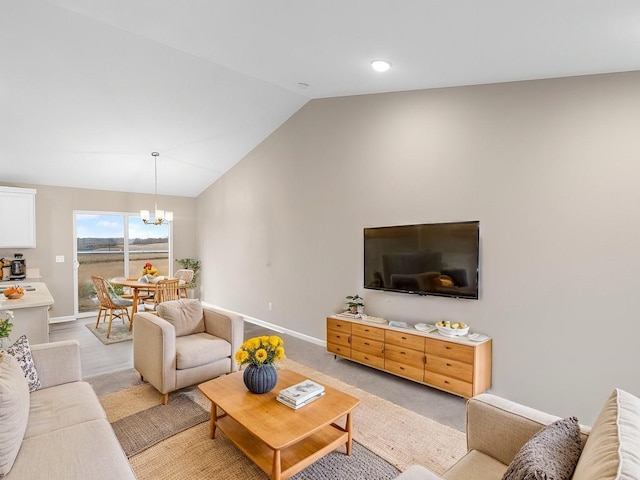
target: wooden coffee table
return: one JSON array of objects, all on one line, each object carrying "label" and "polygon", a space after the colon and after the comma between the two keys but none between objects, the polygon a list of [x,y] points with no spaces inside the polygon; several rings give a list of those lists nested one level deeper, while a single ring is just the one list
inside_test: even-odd
[{"label": "wooden coffee table", "polygon": [[[352,410],[361,402],[357,398],[325,385],[326,395],[297,410],[292,409],[275,400],[280,390],[300,382],[308,378],[289,370],[278,370],[278,384],[271,392],[259,395],[249,392],[243,382],[243,371],[216,378],[198,386],[199,390],[212,402],[210,427],[211,438],[215,438],[216,429],[220,429],[238,448],[273,480],[286,479],[340,446],[346,445],[347,455],[351,455],[352,439]],[[344,428],[335,422],[346,416]]]}]

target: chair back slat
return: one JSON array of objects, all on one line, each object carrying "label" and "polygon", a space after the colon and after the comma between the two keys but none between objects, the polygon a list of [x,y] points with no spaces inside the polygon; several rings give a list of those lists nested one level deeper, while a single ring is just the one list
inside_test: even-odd
[{"label": "chair back slat", "polygon": [[179,279],[175,278],[176,279],[168,279],[157,281],[156,288],[155,303],[156,305],[166,301],[175,300],[179,299],[178,286],[179,288]]}]

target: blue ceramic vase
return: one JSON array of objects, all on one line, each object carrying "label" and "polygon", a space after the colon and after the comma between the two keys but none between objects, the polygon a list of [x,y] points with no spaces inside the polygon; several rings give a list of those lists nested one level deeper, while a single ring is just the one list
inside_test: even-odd
[{"label": "blue ceramic vase", "polygon": [[248,390],[256,394],[261,394],[269,392],[275,387],[278,378],[276,368],[272,365],[268,364],[257,366],[253,364],[249,364],[244,371],[243,378],[245,384]]}]

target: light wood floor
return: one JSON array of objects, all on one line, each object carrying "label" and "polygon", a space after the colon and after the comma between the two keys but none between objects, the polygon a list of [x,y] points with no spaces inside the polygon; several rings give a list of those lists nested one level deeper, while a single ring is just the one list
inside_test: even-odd
[{"label": "light wood floor", "polygon": [[[283,338],[287,357],[350,384],[444,424],[461,431],[465,430],[465,399],[343,359],[336,359],[322,347],[288,335],[277,333]],[[109,345],[102,344],[84,325],[93,319],[87,318],[74,321],[50,325],[50,341],[76,339],[80,342],[83,378],[88,378],[104,374],[133,368],[132,342],[128,341]],[[245,322],[245,338],[276,333],[260,326]]]}]

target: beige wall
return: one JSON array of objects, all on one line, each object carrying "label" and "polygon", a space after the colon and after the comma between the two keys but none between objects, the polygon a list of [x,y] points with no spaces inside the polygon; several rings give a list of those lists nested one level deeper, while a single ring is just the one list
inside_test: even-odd
[{"label": "beige wall", "polygon": [[[367,313],[416,323],[458,318],[494,338],[493,392],[560,415],[577,415],[582,423],[591,423],[611,390],[617,386],[640,395],[640,378],[637,374],[637,340],[640,336],[640,226],[638,208],[640,204],[640,73],[634,73],[313,100],[198,198],[199,254],[203,264],[203,300],[324,341],[324,316],[342,309],[345,295],[359,293],[365,297]],[[362,227],[478,219],[481,223],[481,293],[478,301],[393,294],[362,289]]]},{"label": "beige wall", "polygon": [[[55,303],[50,312],[50,316],[54,319],[74,316],[73,223],[73,210],[124,212],[138,212],[142,208],[152,208],[154,199],[152,195],[148,195],[35,185],[22,185],[8,185],[37,189],[36,200],[36,249],[0,249],[0,257],[13,258],[14,252],[23,253],[27,263],[27,268],[38,268],[54,299]],[[196,256],[196,239],[194,234],[196,227],[195,208],[196,200],[192,198],[163,196],[158,196],[158,203],[173,211],[174,258],[191,257]],[[57,255],[64,255],[65,263],[56,263],[55,259]],[[179,268],[176,263],[173,269]]]}]

